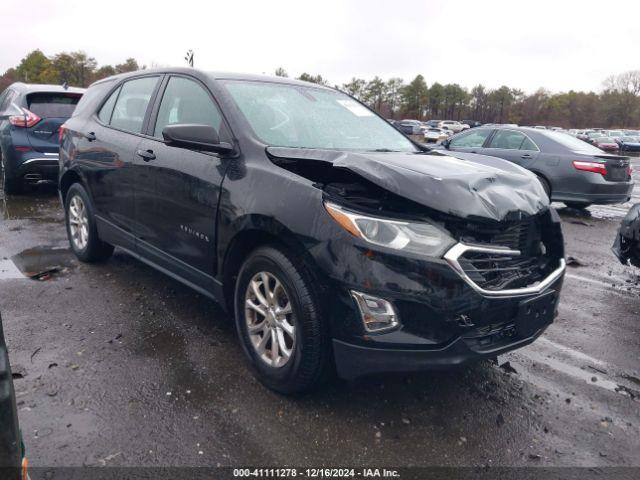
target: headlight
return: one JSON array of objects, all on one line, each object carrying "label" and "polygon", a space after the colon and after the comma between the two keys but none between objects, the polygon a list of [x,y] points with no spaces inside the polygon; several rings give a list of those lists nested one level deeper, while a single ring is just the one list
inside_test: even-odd
[{"label": "headlight", "polygon": [[425,222],[411,222],[374,217],[350,211],[331,203],[326,202],[325,207],[330,216],[341,226],[351,234],[372,244],[394,249],[435,257],[440,257],[457,242],[448,233],[433,224]]}]

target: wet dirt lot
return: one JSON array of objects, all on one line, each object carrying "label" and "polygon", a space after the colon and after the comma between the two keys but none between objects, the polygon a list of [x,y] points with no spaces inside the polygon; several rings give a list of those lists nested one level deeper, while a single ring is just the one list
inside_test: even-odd
[{"label": "wet dirt lot", "polygon": [[[119,465],[203,465],[342,466],[346,465],[557,466],[640,466],[640,270],[620,265],[609,251],[620,220],[629,206],[590,207],[588,215],[559,206],[570,261],[557,320],[537,343],[499,358],[501,366],[485,363],[460,371],[404,377],[376,378],[350,383],[336,381],[313,395],[295,399],[278,396],[262,387],[247,372],[232,324],[214,303],[121,252],[103,265],[83,265],[69,253],[62,215],[54,189],[41,187],[28,195],[0,199],[0,304],[14,373],[20,420],[32,466]],[[636,171],[640,170],[640,159],[634,159]],[[640,188],[636,189],[635,202],[640,201]]]}]

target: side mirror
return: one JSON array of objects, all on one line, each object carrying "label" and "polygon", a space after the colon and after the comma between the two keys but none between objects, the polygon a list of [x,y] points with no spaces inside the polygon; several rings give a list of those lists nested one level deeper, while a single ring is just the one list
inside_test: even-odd
[{"label": "side mirror", "polygon": [[228,153],[233,151],[233,146],[226,142],[221,142],[217,130],[211,126],[198,124],[176,124],[166,126],[162,132],[163,137],[167,145],[189,149],[222,153]]},{"label": "side mirror", "polygon": [[442,141],[441,144],[444,148],[449,149],[450,143],[451,143],[450,139],[446,139]]}]

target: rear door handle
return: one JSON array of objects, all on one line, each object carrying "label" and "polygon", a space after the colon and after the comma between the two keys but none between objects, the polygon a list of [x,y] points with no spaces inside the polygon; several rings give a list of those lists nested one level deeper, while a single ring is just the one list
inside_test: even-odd
[{"label": "rear door handle", "polygon": [[156,157],[152,150],[137,150],[136,154],[139,156],[146,162],[150,161],[155,159]]},{"label": "rear door handle", "polygon": [[532,157],[532,155],[528,154],[524,154],[520,157],[523,159],[531,159]]},{"label": "rear door handle", "polygon": [[86,139],[90,142],[96,140],[97,137],[96,136],[94,132],[89,132],[84,135]]}]

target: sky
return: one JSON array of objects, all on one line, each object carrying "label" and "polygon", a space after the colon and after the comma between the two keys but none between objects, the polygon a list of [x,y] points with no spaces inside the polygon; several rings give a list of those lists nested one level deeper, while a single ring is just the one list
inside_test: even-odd
[{"label": "sky", "polygon": [[242,0],[210,1],[115,0],[96,2],[73,0],[30,0],[26,2],[2,2],[3,27],[0,32],[0,72],[15,65],[30,51],[39,47],[47,56],[63,51],[83,50],[101,65],[121,63],[130,56],[147,66],[185,66],[185,51],[194,49],[195,68],[207,70],[272,74],[277,67],[283,67],[292,77],[303,73],[320,74],[334,84],[341,84],[354,77],[369,79],[376,75],[383,78],[400,77],[408,81],[421,73],[428,83],[456,83],[469,88],[479,83],[491,88],[507,85],[530,93],[542,87],[554,92],[573,90],[601,90],[602,82],[610,75],[640,68],[640,1],[615,0],[611,2],[547,0],[526,1],[472,0],[383,1],[379,0]]}]

